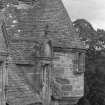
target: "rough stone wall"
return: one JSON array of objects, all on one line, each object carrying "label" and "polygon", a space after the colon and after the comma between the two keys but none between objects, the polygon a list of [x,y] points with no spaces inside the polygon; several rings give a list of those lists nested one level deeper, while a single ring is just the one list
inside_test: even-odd
[{"label": "rough stone wall", "polygon": [[38,72],[35,68],[35,66],[31,67],[31,66],[24,67],[26,66],[18,66],[14,64],[10,63],[8,66],[8,85],[6,94],[7,102],[8,103],[11,105],[25,105],[34,103],[41,102],[41,98],[38,93],[40,89],[39,90],[40,86],[40,82]]},{"label": "rough stone wall", "polygon": [[[5,29],[7,29],[7,20],[6,22],[5,20],[6,24],[1,24],[4,22],[1,22],[0,33],[0,68],[0,79],[1,77],[0,86],[0,102],[2,102],[0,105],[4,105],[5,101],[11,105],[23,105],[30,104],[38,102],[41,102],[41,100],[39,96],[40,84],[40,77],[39,73],[40,71],[38,65],[36,67],[36,63],[37,61],[33,58],[36,54],[35,52],[32,57],[28,52],[33,52],[37,49],[34,49],[33,46],[37,44],[36,43],[30,42],[21,42],[21,41],[16,43],[16,42],[14,43],[9,40],[8,39],[9,44],[7,48],[5,40],[2,34],[6,34]],[[10,59],[9,60],[7,68],[5,62],[7,62],[7,55],[4,54],[4,50],[6,53],[9,52],[9,54],[8,56],[12,58]],[[5,69],[7,72],[8,77],[8,81],[5,85],[6,78],[4,77],[5,75]],[[5,100],[1,97],[6,96],[6,99],[8,100]],[[8,36],[12,34],[10,34],[4,35],[10,38],[10,36]],[[30,62],[30,59],[33,60],[33,63]],[[3,27],[2,29],[2,25],[4,25]],[[11,25],[10,23],[9,26]],[[31,49],[30,47],[31,45]],[[29,54],[29,56],[27,55]],[[11,31],[12,33],[12,30]]]},{"label": "rough stone wall", "polygon": [[[28,5],[21,2],[18,4],[7,5],[7,6],[4,11],[5,18],[4,20],[5,24],[4,31],[7,31],[7,35],[9,38],[9,53],[12,57],[14,64],[13,64],[8,67],[10,78],[8,79],[9,87],[8,97],[8,101],[11,101],[11,105],[12,104],[16,102],[16,105],[24,105],[27,103],[27,99],[31,101],[28,103],[32,103],[38,98],[35,98],[36,92],[34,94],[33,90],[29,89],[28,91],[25,87],[29,86],[36,87],[38,86],[38,81],[36,81],[36,85],[37,86],[33,85],[36,79],[30,78],[33,77],[29,75],[37,76],[34,70],[41,67],[36,67],[35,62],[36,64],[36,57],[40,56],[39,52],[40,48],[39,44],[41,45],[45,40],[43,39],[48,39],[52,41],[53,46],[57,47],[72,48],[84,48],[79,40],[78,35],[76,34],[70,19],[61,1],[62,0],[40,0],[34,3],[38,5]],[[29,68],[29,72],[27,72],[28,66],[26,68],[26,65],[34,65],[30,67]],[[20,68],[15,64],[19,64],[24,66],[25,67]],[[26,95],[26,89],[30,94]],[[19,102],[20,96],[24,98],[22,98]],[[25,72],[24,76],[22,76],[23,72]],[[27,81],[31,83],[31,85],[27,83]],[[20,94],[24,93],[24,97]],[[14,96],[16,99],[18,100],[14,100]],[[26,75],[28,77],[23,77]],[[26,103],[21,103],[24,101]]]}]

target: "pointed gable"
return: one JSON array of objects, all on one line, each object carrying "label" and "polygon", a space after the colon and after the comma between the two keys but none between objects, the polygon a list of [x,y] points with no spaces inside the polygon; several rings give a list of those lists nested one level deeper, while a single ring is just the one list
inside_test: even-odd
[{"label": "pointed gable", "polygon": [[[52,41],[52,45],[55,47],[70,48],[79,48],[83,49],[84,48],[83,45],[79,39],[79,37],[77,33],[76,33],[71,21],[70,17],[69,17],[65,8],[61,0],[39,0],[37,4],[31,8],[19,8],[17,7],[21,4],[11,5],[13,7],[8,7],[7,9],[7,13],[8,15],[12,15],[14,16],[9,18],[13,18],[15,15],[18,20],[17,19],[17,23],[12,23],[14,22],[8,19],[6,22],[6,25],[10,28],[7,28],[7,33],[11,40],[10,43],[10,47],[13,49],[15,49],[15,53],[17,54],[11,54],[15,56],[15,55],[18,57],[14,57],[19,60],[23,59],[23,62],[26,58],[27,60],[27,61],[32,58],[34,62],[33,52],[34,53],[35,53],[34,48],[35,45],[36,47],[36,41],[41,44],[42,43],[45,41],[43,40],[47,38],[47,39]],[[19,41],[18,41],[14,41],[18,39]],[[30,40],[28,41],[24,41],[25,40]],[[21,3],[24,4],[24,3],[25,2]],[[19,40],[24,40],[22,41]],[[28,5],[27,3],[26,5]]]},{"label": "pointed gable", "polygon": [[[48,36],[52,41],[54,46],[62,47],[73,48],[83,48],[83,46],[79,39],[79,37],[77,33],[76,33],[71,21],[70,17],[69,17],[67,12],[61,0],[45,0],[44,13],[43,11],[42,16],[40,16],[39,24],[40,23],[42,22],[44,24],[43,29],[44,27],[43,31],[47,31],[48,32],[43,34],[47,34],[47,38]],[[42,30],[42,27],[39,27],[40,31]],[[39,26],[41,26],[40,24]]]}]

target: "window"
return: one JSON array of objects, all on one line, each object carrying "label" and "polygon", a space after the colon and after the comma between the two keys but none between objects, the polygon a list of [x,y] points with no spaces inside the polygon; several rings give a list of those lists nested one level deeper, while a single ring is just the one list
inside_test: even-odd
[{"label": "window", "polygon": [[83,73],[85,69],[85,53],[80,52],[76,52],[75,55],[73,62],[73,69],[74,73],[78,73],[76,74],[80,73]]},{"label": "window", "polygon": [[45,46],[44,53],[46,57],[51,57],[52,53],[51,47],[50,43],[46,43]]},{"label": "window", "polygon": [[42,86],[43,84],[42,89],[42,96],[45,100],[45,98],[48,99],[50,94],[50,69],[51,69],[49,64],[45,64],[44,66],[43,64],[42,73]]},{"label": "window", "polygon": [[48,85],[49,81],[49,76],[50,68],[49,64],[45,64],[44,66],[43,64],[42,73],[42,77],[43,85]]},{"label": "window", "polygon": [[47,42],[42,44],[41,49],[41,56],[46,57],[52,57],[52,46],[50,41]]}]

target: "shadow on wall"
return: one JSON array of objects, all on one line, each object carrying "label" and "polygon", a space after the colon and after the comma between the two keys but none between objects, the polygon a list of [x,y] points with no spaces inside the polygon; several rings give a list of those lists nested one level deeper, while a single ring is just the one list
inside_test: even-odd
[{"label": "shadow on wall", "polygon": [[[34,103],[32,104],[28,104],[31,105],[42,105],[42,103]],[[9,105],[7,102],[6,105]]]},{"label": "shadow on wall", "polygon": [[7,102],[6,105],[9,105]]},{"label": "shadow on wall", "polygon": [[87,98],[83,97],[81,98],[80,99],[77,104],[78,105],[90,105],[90,104]]}]

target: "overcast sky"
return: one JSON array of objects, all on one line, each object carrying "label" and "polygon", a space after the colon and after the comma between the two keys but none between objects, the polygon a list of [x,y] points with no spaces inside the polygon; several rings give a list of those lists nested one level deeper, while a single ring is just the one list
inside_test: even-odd
[{"label": "overcast sky", "polygon": [[63,0],[64,4],[66,7],[70,15],[72,21],[76,20],[74,19],[79,19],[83,18],[88,20],[93,26],[96,30],[97,28],[104,29],[105,29],[105,0]]}]

